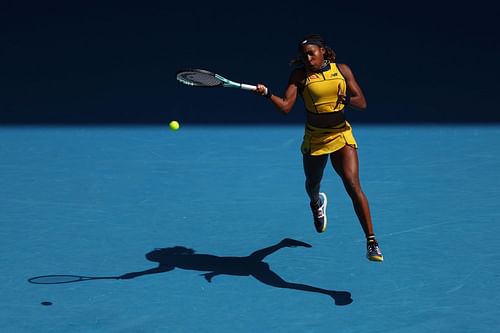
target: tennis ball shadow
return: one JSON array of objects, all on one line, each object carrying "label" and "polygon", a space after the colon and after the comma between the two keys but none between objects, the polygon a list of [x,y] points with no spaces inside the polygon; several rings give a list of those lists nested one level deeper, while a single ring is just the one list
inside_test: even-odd
[{"label": "tennis ball shadow", "polygon": [[119,277],[119,279],[132,279],[144,275],[161,273],[174,270],[175,268],[205,272],[201,274],[207,282],[211,283],[214,277],[221,275],[244,276],[251,276],[264,284],[278,288],[284,288],[327,295],[333,299],[336,305],[347,305],[353,302],[350,291],[343,291],[329,290],[304,284],[288,282],[283,279],[271,269],[269,264],[263,261],[265,257],[285,247],[303,247],[310,248],[311,245],[294,239],[286,238],[277,244],[258,250],[247,256],[242,257],[232,256],[224,256],[224,257],[208,254],[198,254],[192,249],[182,246],[178,246],[163,248],[158,248],[145,254],[147,259],[158,264],[158,266],[147,270],[127,273]]}]

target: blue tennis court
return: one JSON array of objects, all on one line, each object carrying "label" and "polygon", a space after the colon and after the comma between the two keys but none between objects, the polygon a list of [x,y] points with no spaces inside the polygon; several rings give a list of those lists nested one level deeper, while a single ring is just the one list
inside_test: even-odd
[{"label": "blue tennis court", "polygon": [[[371,206],[375,230],[386,261],[376,264],[365,259],[365,240],[349,199],[331,166],[325,174],[322,190],[329,194],[329,228],[323,235],[315,232],[305,191],[300,150],[302,126],[192,126],[182,124],[178,132],[169,131],[167,126],[123,127],[4,127],[0,129],[1,179],[0,224],[2,260],[0,325],[5,332],[403,332],[493,332],[500,324],[500,256],[496,248],[500,227],[500,151],[498,126],[372,126],[352,124],[358,141],[362,184]],[[98,277],[127,275],[129,279],[94,280],[60,284],[34,284],[27,281],[34,276],[62,274]],[[162,263],[174,255],[176,264],[159,272],[150,252],[162,248]]]}]

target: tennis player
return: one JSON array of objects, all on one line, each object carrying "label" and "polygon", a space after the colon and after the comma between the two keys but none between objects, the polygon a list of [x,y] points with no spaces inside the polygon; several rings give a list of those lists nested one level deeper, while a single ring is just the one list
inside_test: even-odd
[{"label": "tennis player", "polygon": [[327,195],[319,190],[325,167],[330,159],[334,169],[341,178],[348,194],[352,200],[355,212],[366,236],[367,244],[367,258],[372,261],[383,261],[383,257],[374,233],[368,201],[361,187],[359,176],[359,168],[357,150],[357,144],[350,124],[346,119],[344,113],[346,107],[363,110],[368,106],[365,97],[350,68],[345,64],[337,64],[335,52],[331,49],[320,35],[312,34],[301,40],[298,46],[298,57],[292,60],[293,68],[283,97],[276,96],[263,84],[257,84],[257,93],[266,97],[280,110],[285,113],[290,113],[299,93],[302,98],[307,114],[307,121],[301,149],[303,156],[303,166],[305,174],[305,187],[310,200],[315,229],[321,233],[325,231],[327,226]]}]

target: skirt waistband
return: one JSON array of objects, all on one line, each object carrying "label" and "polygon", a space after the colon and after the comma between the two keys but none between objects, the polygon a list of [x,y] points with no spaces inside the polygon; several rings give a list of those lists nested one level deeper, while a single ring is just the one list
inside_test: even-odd
[{"label": "skirt waistband", "polygon": [[345,120],[340,123],[332,127],[325,128],[315,127],[309,124],[306,124],[306,130],[307,130],[314,133],[321,134],[326,134],[336,132],[344,129],[350,124]]}]

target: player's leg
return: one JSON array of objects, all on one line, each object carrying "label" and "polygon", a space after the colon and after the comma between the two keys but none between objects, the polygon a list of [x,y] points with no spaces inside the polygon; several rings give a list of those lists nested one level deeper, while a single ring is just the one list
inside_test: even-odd
[{"label": "player's leg", "polygon": [[303,164],[305,176],[305,188],[310,200],[310,204],[313,215],[315,228],[319,232],[325,232],[327,223],[326,210],[327,199],[326,194],[320,192],[320,186],[323,175],[324,169],[328,161],[328,155],[312,156],[307,154],[303,154]]},{"label": "player's leg", "polygon": [[270,267],[266,265],[267,269],[262,269],[254,271],[251,275],[255,278],[261,282],[274,287],[281,288],[285,288],[317,293],[324,294],[332,297],[337,305],[346,305],[352,303],[352,299],[350,293],[346,291],[340,291],[328,290],[308,285],[296,283],[291,283],[284,280],[279,276],[268,268]]},{"label": "player's leg", "polygon": [[292,239],[286,238],[274,245],[258,250],[253,252],[249,257],[250,258],[255,261],[261,261],[266,257],[271,254],[285,247],[294,247],[298,246],[307,247],[311,247],[311,245],[304,242],[299,241]]},{"label": "player's leg", "polygon": [[368,259],[382,262],[383,258],[375,238],[369,205],[367,198],[362,189],[359,176],[359,163],[357,151],[354,147],[347,145],[331,155],[332,165],[341,178],[345,188],[352,201],[355,212],[366,236],[367,241]]}]

